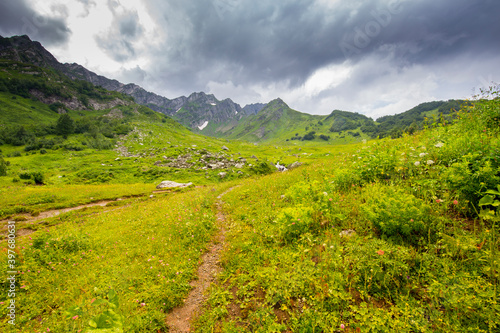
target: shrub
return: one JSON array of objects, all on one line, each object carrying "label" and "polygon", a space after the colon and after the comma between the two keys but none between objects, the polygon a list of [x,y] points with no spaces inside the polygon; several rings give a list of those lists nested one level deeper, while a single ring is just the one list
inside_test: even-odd
[{"label": "shrub", "polygon": [[478,203],[482,196],[481,192],[496,187],[500,182],[500,177],[498,174],[498,165],[486,156],[482,156],[482,154],[475,153],[473,154],[468,154],[461,159],[461,161],[454,163],[445,171],[444,178],[449,188],[456,192],[458,198],[462,201],[468,202],[469,208],[469,212],[473,213],[478,210]]},{"label": "shrub", "polygon": [[44,184],[44,175],[40,172],[32,172],[31,174],[31,178],[34,180],[35,184],[41,185]]},{"label": "shrub", "polygon": [[430,230],[438,228],[431,213],[431,207],[422,200],[399,189],[378,184],[375,184],[365,189],[365,195],[368,199],[361,207],[364,215],[380,233],[386,237],[397,241],[402,240],[415,245],[419,244],[430,235]]},{"label": "shrub", "polygon": [[23,172],[25,173],[20,173],[19,176],[20,179],[26,179],[24,180],[31,179],[31,174],[27,172]]},{"label": "shrub", "polygon": [[36,184],[40,185],[44,184],[44,176],[41,172],[35,171],[37,172],[24,172],[19,174],[19,178],[22,179],[27,180],[31,180]]},{"label": "shrub", "polygon": [[325,141],[329,141],[330,140],[330,136],[327,136],[323,134],[322,134],[318,137],[321,137],[319,138]]},{"label": "shrub", "polygon": [[272,173],[275,170],[271,166],[270,162],[266,161],[261,161],[263,162],[260,162],[256,165],[250,168],[254,174],[259,174],[263,175]]},{"label": "shrub", "polygon": [[303,141],[308,140],[308,141],[316,139],[315,138],[315,134],[316,132],[314,131],[312,131],[308,133],[302,138]]},{"label": "shrub", "polygon": [[56,130],[57,134],[65,136],[74,133],[75,127],[75,125],[73,119],[66,113],[60,116],[57,121],[56,126]]},{"label": "shrub", "polygon": [[353,170],[341,169],[335,173],[334,178],[333,184],[335,189],[341,191],[346,191],[355,186],[361,186],[364,182],[362,178],[358,172],[353,172]]},{"label": "shrub", "polygon": [[6,176],[7,174],[7,164],[3,158],[3,157],[0,156],[0,176]]},{"label": "shrub", "polygon": [[286,243],[291,243],[307,232],[312,232],[316,229],[317,225],[312,218],[313,210],[311,207],[303,205],[296,205],[298,206],[284,208],[278,215],[276,220],[280,230],[280,239]]}]

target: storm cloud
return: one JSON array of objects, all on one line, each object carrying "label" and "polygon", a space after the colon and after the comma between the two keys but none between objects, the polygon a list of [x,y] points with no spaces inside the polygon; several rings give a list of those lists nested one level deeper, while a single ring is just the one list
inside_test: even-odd
[{"label": "storm cloud", "polygon": [[28,35],[33,39],[37,40],[48,46],[67,43],[70,37],[71,32],[66,23],[66,11],[64,5],[54,6],[51,12],[47,12],[41,13],[36,11],[30,7],[28,2],[24,0],[18,0],[14,1],[2,1],[0,4],[0,32],[3,36],[18,35]]},{"label": "storm cloud", "polygon": [[[259,86],[279,85],[286,89],[295,89],[304,85],[315,72],[327,66],[345,64],[358,70],[351,73],[350,80],[336,89],[326,90],[333,95],[337,92],[354,95],[356,91],[368,89],[370,83],[375,84],[385,77],[397,78],[397,71],[402,73],[423,65],[429,71],[439,68],[439,63],[462,60],[465,67],[478,67],[474,62],[498,57],[500,49],[500,22],[494,13],[500,13],[500,3],[495,1],[446,0],[442,1],[423,0],[419,1],[311,1],[299,0],[276,3],[248,1],[244,0],[190,3],[171,1],[169,5],[160,4],[160,0],[147,0],[148,8],[156,10],[152,15],[158,26],[166,31],[165,44],[157,50],[155,66],[163,74],[162,81],[170,77],[172,84],[183,89],[203,90],[210,81],[221,84],[229,82],[235,86]],[[477,81],[467,83],[471,90]],[[375,68],[366,68],[369,62]]]}]

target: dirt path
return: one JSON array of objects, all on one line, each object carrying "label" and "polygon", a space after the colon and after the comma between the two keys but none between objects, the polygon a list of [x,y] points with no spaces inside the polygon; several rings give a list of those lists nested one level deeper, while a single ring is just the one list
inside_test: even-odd
[{"label": "dirt path", "polygon": [[[103,207],[110,203],[118,200],[104,200],[96,202],[67,208],[57,209],[40,212],[38,216],[33,216],[30,214],[16,214],[16,217],[22,216],[26,219],[19,222],[24,223],[34,222],[53,217],[60,215],[60,214],[89,207],[94,207],[99,206]],[[8,234],[2,231],[7,229],[7,222],[13,219],[5,219],[0,221],[0,225],[3,225],[0,232],[0,240]],[[27,229],[19,229],[17,233],[18,236],[25,236],[35,232],[35,230]],[[118,199],[119,201],[124,199]]]},{"label": "dirt path", "polygon": [[[32,222],[52,217],[60,215],[61,213],[65,213],[70,211],[77,210],[88,207],[101,206],[106,206],[107,203],[114,202],[114,200],[105,200],[88,204],[80,205],[79,206],[66,208],[50,210],[41,212],[37,216],[33,216],[29,214],[20,214],[16,216],[23,216],[27,219],[22,222]],[[0,222],[4,222],[10,219],[0,221]]]},{"label": "dirt path", "polygon": [[225,223],[226,219],[221,209],[222,203],[221,198],[234,188],[230,189],[218,196],[217,209],[217,225],[219,229],[214,241],[210,246],[210,250],[202,256],[202,263],[198,269],[197,275],[198,279],[191,282],[190,284],[193,288],[188,295],[182,306],[175,308],[168,314],[166,320],[169,327],[169,333],[182,333],[191,332],[191,321],[198,315],[202,305],[205,300],[205,292],[221,270],[219,264],[219,259],[220,253],[224,246],[225,242],[225,232],[226,234]]}]

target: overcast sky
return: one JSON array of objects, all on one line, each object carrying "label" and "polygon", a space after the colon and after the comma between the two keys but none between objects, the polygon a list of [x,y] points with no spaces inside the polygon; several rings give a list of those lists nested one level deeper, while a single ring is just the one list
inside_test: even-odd
[{"label": "overcast sky", "polygon": [[249,103],[269,101],[279,96],[294,109],[313,114],[328,114],[335,109],[359,112],[374,118],[388,114],[400,113],[422,102],[471,97],[479,88],[500,80],[500,0],[286,0],[278,1],[232,0],[3,0],[0,4],[0,34],[5,37],[26,34],[38,41],[62,62],[76,62],[97,73],[127,83],[132,82],[170,99],[197,91],[215,94],[218,99],[230,98],[243,106]]}]

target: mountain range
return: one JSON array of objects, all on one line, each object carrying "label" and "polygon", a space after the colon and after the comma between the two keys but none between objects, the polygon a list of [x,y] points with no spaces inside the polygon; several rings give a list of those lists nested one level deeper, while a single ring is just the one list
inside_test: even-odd
[{"label": "mountain range", "polygon": [[[325,116],[312,115],[293,110],[283,101],[278,98],[266,104],[258,103],[242,107],[230,99],[218,100],[214,95],[196,91],[187,97],[183,96],[171,99],[152,93],[133,83],[127,84],[97,74],[76,63],[61,63],[38,42],[32,40],[27,36],[16,36],[5,38],[0,36],[0,58],[53,70],[74,81],[84,81],[96,86],[130,96],[139,104],[166,115],[194,131],[206,135],[223,138],[240,139],[256,142],[269,141],[284,141],[303,140],[358,139],[380,136],[397,136],[406,131],[421,128],[425,117],[437,116],[440,112],[446,114],[452,109],[456,109],[461,101],[440,101],[422,104],[410,110],[394,116],[385,116],[376,121],[357,113],[336,110]],[[84,105],[73,103],[67,107],[84,107]]]}]

